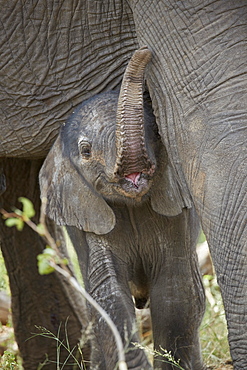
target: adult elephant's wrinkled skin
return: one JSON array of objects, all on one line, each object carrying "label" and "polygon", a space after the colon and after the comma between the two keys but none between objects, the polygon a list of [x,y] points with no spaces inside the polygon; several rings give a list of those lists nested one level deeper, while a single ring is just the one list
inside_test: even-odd
[{"label": "adult elephant's wrinkled skin", "polygon": [[[189,209],[194,205],[209,244],[223,298],[228,326],[230,348],[235,370],[247,369],[247,260],[246,241],[247,237],[246,220],[246,103],[246,3],[241,0],[212,1],[187,0],[179,2],[147,0],[143,1],[129,0],[61,2],[1,0],[0,59],[1,86],[0,95],[1,118],[0,145],[1,166],[5,177],[1,174],[1,191],[7,188],[1,197],[3,206],[9,210],[13,205],[17,206],[17,197],[26,195],[39,207],[38,171],[58,132],[59,128],[78,104],[99,93],[112,90],[119,85],[125,68],[134,50],[145,45],[152,51],[152,60],[146,69],[146,79],[159,132],[167,153],[170,166],[181,195],[180,201]],[[12,308],[16,337],[27,369],[36,369],[39,363],[45,360],[45,353],[52,357],[54,349],[44,341],[36,338],[26,342],[36,323],[56,332],[59,321],[65,321],[68,313],[73,311],[64,296],[63,289],[57,289],[59,277],[47,276],[45,280],[34,272],[36,256],[44,245],[30,230],[25,229],[24,243],[22,233],[8,229],[1,224],[1,245],[9,274],[12,293]],[[78,322],[74,314],[71,334],[75,344],[80,335]],[[42,298],[51,290],[46,300]]]}]

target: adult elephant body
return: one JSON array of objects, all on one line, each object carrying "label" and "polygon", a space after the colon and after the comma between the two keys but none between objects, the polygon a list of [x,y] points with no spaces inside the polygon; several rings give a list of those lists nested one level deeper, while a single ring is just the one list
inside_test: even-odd
[{"label": "adult elephant body", "polygon": [[153,2],[143,4],[148,10],[146,19],[139,16],[141,10],[137,2],[134,13],[139,43],[151,44],[154,55],[154,61],[151,65],[147,79],[157,120],[170,157],[184,191],[189,193],[196,208],[209,244],[224,302],[228,326],[230,347],[235,369],[244,369],[247,365],[247,318],[246,314],[247,300],[247,229],[246,225],[247,203],[247,182],[246,178],[247,148],[246,144],[247,130],[246,122],[247,118],[247,76],[243,61],[246,57],[246,6],[243,2],[220,1],[211,3],[182,2],[173,7],[169,4],[159,9],[155,24],[155,32],[150,34],[145,26],[146,22],[153,20],[158,9]]},{"label": "adult elephant body", "polygon": [[[27,175],[26,164],[33,179],[31,196],[37,191],[37,173],[33,166],[39,167],[40,163],[34,163],[32,158],[43,158],[48,151],[60,125],[77,103],[99,92],[113,88],[120,82],[123,71],[133,51],[140,46],[147,45],[152,50],[153,58],[147,70],[147,81],[158,126],[183,195],[184,201],[188,208],[194,203],[209,243],[224,301],[228,323],[230,347],[235,369],[240,370],[247,368],[247,326],[246,309],[247,305],[246,198],[246,65],[246,4],[242,1],[184,1],[180,2],[160,1],[112,1],[106,2],[80,1],[76,4],[70,2],[61,4],[54,2],[47,3],[40,0],[35,3],[23,3],[12,1],[1,1],[1,30],[1,138],[0,149],[1,157],[22,157],[13,167],[8,158],[4,162],[8,190],[3,197],[6,207],[12,205],[18,193],[18,185],[13,180],[13,169]],[[23,327],[18,324],[27,322],[26,328],[31,331],[30,323],[21,309],[27,300],[27,295],[23,295],[16,281],[22,281],[29,268],[25,269],[28,258],[20,261],[18,257],[18,246],[21,235],[9,236],[10,231],[2,227],[3,240],[1,245],[4,250],[13,291],[15,329],[20,342]],[[36,353],[28,368],[35,368],[41,357],[42,348],[39,343]],[[27,342],[22,341],[21,349],[24,357],[29,354]],[[44,316],[43,327],[52,320]],[[53,306],[57,307],[59,295],[58,291]],[[26,184],[21,188],[28,192]]]}]

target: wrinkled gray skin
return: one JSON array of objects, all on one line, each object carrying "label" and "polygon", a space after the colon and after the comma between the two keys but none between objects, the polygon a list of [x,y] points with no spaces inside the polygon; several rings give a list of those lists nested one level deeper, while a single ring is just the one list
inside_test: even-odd
[{"label": "wrinkled gray skin", "polygon": [[[86,288],[93,297],[108,313],[116,325],[126,346],[132,350],[125,353],[128,369],[152,369],[142,350],[133,349],[132,342],[138,342],[133,299],[129,287],[129,283],[140,307],[150,297],[154,344],[156,349],[164,348],[172,352],[175,357],[186,370],[199,370],[204,369],[201,359],[198,335],[198,330],[204,310],[204,293],[200,277],[195,249],[199,228],[199,222],[194,210],[184,209],[179,215],[171,217],[164,216],[173,210],[172,203],[177,201],[175,184],[168,184],[165,175],[168,170],[168,158],[157,132],[153,116],[147,104],[145,119],[145,142],[148,155],[155,169],[152,175],[142,174],[133,180],[123,176],[111,182],[111,169],[116,157],[115,139],[116,135],[116,117],[118,92],[101,94],[81,105],[62,129],[40,172],[41,194],[48,198],[46,213],[59,224],[72,225],[66,228],[76,248]],[[115,343],[110,330],[100,316],[91,310],[90,320],[97,323],[94,328],[95,337],[92,343],[92,369],[114,369],[118,360]],[[171,365],[156,359],[154,365],[155,369],[173,369]]]},{"label": "wrinkled gray skin", "polygon": [[[224,302],[228,326],[230,347],[235,369],[247,369],[247,261],[246,242],[247,238],[246,215],[246,106],[247,102],[246,63],[246,3],[241,0],[212,1],[187,0],[180,2],[161,1],[113,0],[98,2],[82,0],[64,3],[39,1],[34,3],[0,0],[1,14],[0,41],[1,55],[0,104],[1,108],[0,153],[7,189],[2,198],[3,206],[9,210],[14,205],[18,206],[17,198],[24,195],[32,199],[37,210],[39,205],[38,171],[58,132],[60,126],[79,103],[98,93],[115,88],[120,82],[125,68],[134,50],[143,45],[148,45],[153,55],[146,76],[158,127],[177,181],[187,205],[194,204],[209,244]],[[1,244],[10,278],[14,326],[17,340],[27,369],[37,369],[38,363],[45,359],[45,353],[52,354],[56,350],[50,343],[38,337],[28,341],[35,324],[42,325],[56,332],[61,320],[74,312],[63,295],[58,278],[54,276],[40,277],[36,271],[36,255],[44,246],[31,230],[24,228],[22,233],[4,227],[1,221]],[[71,337],[80,338],[80,329],[76,319],[72,325]],[[5,187],[5,179],[1,174],[1,192]]]}]

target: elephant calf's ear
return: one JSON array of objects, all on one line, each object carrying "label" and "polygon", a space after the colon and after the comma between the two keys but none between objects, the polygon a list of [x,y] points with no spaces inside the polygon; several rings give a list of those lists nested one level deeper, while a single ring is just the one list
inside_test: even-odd
[{"label": "elephant calf's ear", "polygon": [[44,198],[46,202],[45,213],[59,225],[75,226],[88,232],[93,232],[97,234],[105,234],[111,231],[114,227],[116,222],[114,213],[101,196],[87,183],[83,177],[77,170],[69,158],[63,156],[60,135],[59,136],[47,157],[41,169],[39,179],[40,179],[41,199]]},{"label": "elephant calf's ear", "polygon": [[[153,210],[160,214],[167,216],[175,216],[181,213],[183,208],[191,208],[192,205],[191,200],[184,197],[180,189],[173,170],[171,166],[166,163],[162,163],[158,174],[154,181],[154,183],[151,189],[151,203]],[[167,156],[164,154],[161,155],[165,158]]]}]

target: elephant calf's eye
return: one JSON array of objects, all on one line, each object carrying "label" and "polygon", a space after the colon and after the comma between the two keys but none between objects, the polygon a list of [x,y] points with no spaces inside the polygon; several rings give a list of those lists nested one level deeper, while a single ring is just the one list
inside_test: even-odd
[{"label": "elephant calf's eye", "polygon": [[88,142],[80,142],[79,145],[79,150],[81,154],[84,159],[89,159],[91,156],[91,144]]}]

